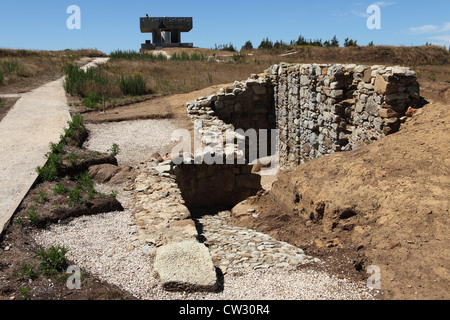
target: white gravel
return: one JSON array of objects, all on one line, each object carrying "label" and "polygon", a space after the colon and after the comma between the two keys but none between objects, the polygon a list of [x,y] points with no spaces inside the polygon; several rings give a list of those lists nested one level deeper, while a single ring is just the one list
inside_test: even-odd
[{"label": "white gravel", "polygon": [[[70,249],[67,257],[79,267],[102,280],[115,285],[143,300],[253,300],[350,300],[373,299],[373,293],[362,284],[336,278],[325,273],[307,269],[296,271],[290,271],[281,269],[265,270],[256,270],[244,269],[238,273],[224,275],[224,289],[218,293],[177,293],[167,292],[159,287],[157,280],[153,277],[152,257],[144,253],[143,248],[137,239],[137,229],[134,216],[127,208],[130,199],[127,192],[121,191],[118,196],[118,200],[122,202],[126,210],[122,212],[114,212],[93,216],[80,217],[67,224],[53,225],[50,229],[37,232],[34,237],[41,246],[48,247],[55,245],[63,245]],[[105,185],[96,185],[96,189],[104,193],[108,193],[119,188]]]},{"label": "white gravel", "polygon": [[[164,291],[153,276],[153,257],[145,253],[137,238],[138,232],[135,218],[130,210],[131,193],[123,191],[123,186],[97,185],[95,189],[108,195],[112,189],[119,191],[118,199],[125,208],[125,212],[114,212],[92,216],[79,217],[67,224],[55,224],[48,230],[39,231],[35,235],[36,240],[41,246],[63,245],[69,248],[68,258],[78,266],[102,280],[115,285],[143,300],[180,300],[184,299],[193,300],[267,300],[296,300],[335,299],[344,300],[373,299],[373,294],[364,284],[336,278],[325,273],[307,269],[291,271],[281,269],[257,270],[244,269],[236,274],[224,274],[224,289],[218,293],[173,293]],[[94,125],[88,125],[91,135],[86,147],[106,153],[113,143],[118,143],[122,150],[119,160],[120,164],[134,165],[138,162],[146,159],[154,152],[161,152],[161,149],[168,148],[171,134],[177,127],[175,122],[168,120],[148,120]]]},{"label": "white gravel", "polygon": [[118,144],[120,148],[120,152],[117,158],[120,165],[128,165],[133,166],[138,162],[147,160],[153,153],[158,152],[163,156],[172,151],[171,137],[173,132],[179,128],[177,120],[167,119],[159,119],[155,120],[144,120],[104,123],[102,124],[85,124],[90,133],[89,137],[84,146],[88,149],[101,152],[109,153],[113,144]]}]

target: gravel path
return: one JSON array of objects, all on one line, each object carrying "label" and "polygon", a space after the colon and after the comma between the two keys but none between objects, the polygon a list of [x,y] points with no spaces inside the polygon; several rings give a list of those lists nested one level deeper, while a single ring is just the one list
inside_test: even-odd
[{"label": "gravel path", "polygon": [[88,140],[84,146],[89,149],[101,152],[109,152],[114,143],[118,144],[121,150],[117,158],[120,165],[128,165],[133,166],[141,161],[148,159],[153,153],[157,152],[164,156],[165,153],[170,153],[172,149],[172,144],[170,143],[172,132],[179,128],[179,121],[163,119],[161,120],[143,120],[105,123],[101,124],[86,124],[87,129],[91,132]]},{"label": "gravel path", "polygon": [[[67,224],[55,224],[48,230],[39,231],[35,235],[36,240],[41,246],[63,245],[69,248],[68,258],[80,267],[102,280],[114,284],[141,299],[148,300],[217,300],[299,300],[332,299],[344,300],[373,299],[373,293],[362,284],[336,278],[325,273],[306,268],[299,270],[291,270],[279,267],[266,270],[242,267],[236,268],[231,267],[223,276],[222,290],[217,293],[171,293],[160,288],[153,274],[152,264],[153,256],[149,255],[148,246],[142,246],[138,240],[138,229],[136,225],[136,219],[130,209],[132,198],[131,193],[122,190],[124,186],[96,185],[96,190],[109,195],[111,190],[119,190],[118,199],[125,208],[125,212],[114,212],[93,216],[80,217]],[[147,120],[140,121],[87,125],[91,136],[85,147],[106,153],[113,143],[118,143],[122,150],[118,158],[120,164],[135,166],[140,161],[147,159],[154,152],[170,152],[170,137],[173,130],[177,129],[177,123],[172,120]],[[216,239],[230,237],[231,227],[217,229],[217,223],[206,218],[202,220],[205,234],[213,242],[213,235],[217,235]],[[216,241],[215,246],[216,253],[222,250],[227,254],[224,242]],[[233,246],[228,247],[233,250]]]},{"label": "gravel path", "polygon": [[[157,281],[154,277],[152,266],[153,258],[140,243],[137,238],[138,232],[136,225],[136,220],[129,208],[131,198],[128,192],[121,191],[118,196],[118,200],[123,204],[125,211],[78,218],[67,224],[54,225],[48,230],[40,231],[34,235],[36,240],[41,246],[63,245],[70,249],[67,257],[78,266],[104,281],[114,284],[138,298],[145,300],[297,300],[359,300],[373,299],[373,294],[362,284],[356,284],[344,279],[338,279],[323,272],[319,272],[312,269],[292,270],[280,268],[269,270],[255,270],[251,268],[243,268],[238,271],[228,272],[224,275],[222,290],[218,293],[170,293],[160,288]],[[122,190],[122,186],[96,185],[97,190],[106,194],[113,190]]]}]

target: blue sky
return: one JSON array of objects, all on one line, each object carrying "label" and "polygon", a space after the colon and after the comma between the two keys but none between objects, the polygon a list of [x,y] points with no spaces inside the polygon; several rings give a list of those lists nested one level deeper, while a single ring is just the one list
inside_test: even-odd
[{"label": "blue sky", "polygon": [[[297,39],[300,34],[307,38],[330,40],[335,34],[342,45],[346,37],[357,40],[359,45],[366,45],[373,40],[375,44],[398,45],[422,45],[427,42],[450,46],[450,0],[433,0],[423,1],[411,0],[363,1],[355,0],[317,1],[287,0],[229,0],[225,1],[203,0],[172,0],[162,1],[146,0],[109,1],[95,0],[19,0],[9,1],[3,0],[0,5],[0,48],[15,48],[52,50],[90,48],[96,48],[107,53],[116,49],[139,50],[141,43],[152,38],[150,34],[141,34],[139,28],[139,18],[148,13],[152,16],[188,16],[194,18],[194,29],[189,33],[182,33],[182,42],[193,42],[196,47],[212,48],[217,44],[233,43],[238,49],[249,39],[256,47],[266,36],[273,40],[283,40],[287,42],[293,39]],[[69,5],[78,5],[81,10],[81,30],[69,30],[65,24],[70,15],[66,12]],[[370,4],[377,4],[381,10],[381,30],[369,30],[366,23],[369,16],[367,9]]]}]

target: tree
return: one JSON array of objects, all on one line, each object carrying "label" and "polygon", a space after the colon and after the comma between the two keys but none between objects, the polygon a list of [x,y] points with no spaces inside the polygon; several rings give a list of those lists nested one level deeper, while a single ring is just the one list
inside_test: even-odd
[{"label": "tree", "polygon": [[339,47],[339,41],[337,39],[336,34],[331,41],[331,44],[330,42],[331,47]]},{"label": "tree", "polygon": [[298,39],[295,44],[298,46],[303,46],[308,45],[308,43],[306,39],[302,36],[300,35],[298,38]]},{"label": "tree", "polygon": [[251,50],[253,49],[253,45],[251,41],[247,41],[241,49],[241,51],[244,50]]},{"label": "tree", "polygon": [[369,47],[373,47],[374,46],[374,42],[372,40],[368,45]]},{"label": "tree", "polygon": [[353,39],[346,38],[344,44],[345,47],[359,46],[357,44],[357,41],[355,40],[351,40]]},{"label": "tree", "polygon": [[273,42],[269,40],[268,36],[266,39],[262,40],[261,44],[259,45],[258,49],[272,49],[273,47]]}]

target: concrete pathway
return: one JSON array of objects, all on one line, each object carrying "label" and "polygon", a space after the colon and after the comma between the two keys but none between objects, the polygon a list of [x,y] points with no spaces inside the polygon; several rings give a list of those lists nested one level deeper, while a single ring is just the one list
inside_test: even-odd
[{"label": "concrete pathway", "polygon": [[[50,142],[57,142],[67,123],[71,119],[63,84],[64,78],[61,79],[51,82],[28,93],[24,93],[0,123],[0,234],[1,234],[24,197],[37,179],[36,167],[45,165],[46,161],[45,155],[49,150]],[[99,58],[88,64],[84,68],[107,61],[107,58]]]}]

